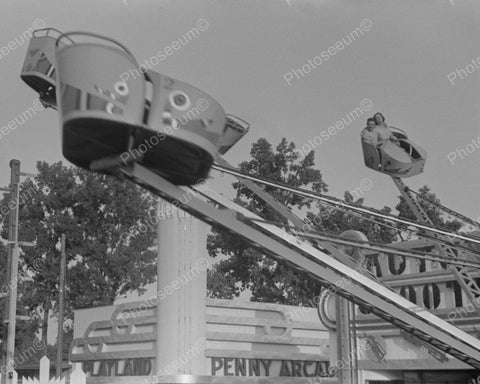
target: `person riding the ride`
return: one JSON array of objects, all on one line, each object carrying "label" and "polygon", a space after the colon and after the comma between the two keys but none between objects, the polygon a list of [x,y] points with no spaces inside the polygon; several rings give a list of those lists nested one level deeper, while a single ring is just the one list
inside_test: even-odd
[{"label": "person riding the ride", "polygon": [[387,125],[384,117],[382,113],[375,113],[375,115],[367,120],[367,127],[362,130],[361,135],[362,148],[365,165],[374,170],[396,177],[410,177],[418,174],[422,172],[424,167],[427,155],[426,151],[418,145],[409,140],[406,133],[400,129]]},{"label": "person riding the ride", "polygon": [[377,133],[378,142],[377,146],[385,143],[391,141],[397,144],[398,144],[398,139],[393,135],[392,131],[385,121],[385,118],[382,113],[378,112],[373,117],[376,124],[376,125],[375,129]]},{"label": "person riding the ride", "polygon": [[376,126],[375,119],[372,117],[367,119],[367,127],[364,128],[361,133],[361,138],[362,140],[371,144],[375,146],[377,146],[378,142],[378,134],[376,130]]}]

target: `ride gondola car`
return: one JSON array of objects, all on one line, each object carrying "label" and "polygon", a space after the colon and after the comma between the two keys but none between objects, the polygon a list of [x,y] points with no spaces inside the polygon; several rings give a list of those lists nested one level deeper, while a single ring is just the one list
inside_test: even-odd
[{"label": "ride gondola car", "polygon": [[404,131],[394,127],[390,127],[394,136],[399,141],[396,143],[389,141],[374,145],[368,141],[362,140],[362,146],[365,165],[374,170],[396,177],[400,177],[404,178],[416,175],[423,171],[427,155],[426,151],[418,145],[410,141]]},{"label": "ride gondola car", "polygon": [[166,178],[177,184],[194,184],[201,180],[206,178],[216,156],[218,143],[225,130],[226,124],[226,117],[222,106],[210,96],[201,90],[190,85],[149,70],[146,74],[153,87],[152,98],[148,105],[144,129],[138,130],[134,145],[138,147],[143,144],[156,142],[155,137],[159,137],[160,141],[153,149],[146,152],[143,161],[146,166],[154,169]]},{"label": "ride gondola car", "polygon": [[223,155],[242,138],[244,137],[249,130],[250,124],[246,121],[234,115],[226,114],[226,125],[224,134],[221,137],[218,146],[218,150],[219,154]]},{"label": "ride gondola car", "polygon": [[[43,102],[45,106],[55,108],[57,104],[56,99],[56,81],[55,58],[55,43],[58,36],[63,33],[53,28],[44,28],[33,31],[20,76],[22,80],[39,94],[39,98]],[[60,43],[59,47],[63,47],[64,43]]]},{"label": "ride gondola car", "polygon": [[[126,47],[112,39],[86,32],[72,32],[58,36],[56,54],[58,98],[62,128],[62,147],[64,156],[72,163],[83,168],[90,169],[92,162],[117,155],[126,161],[138,161],[177,185],[192,185],[206,177],[216,155],[218,142],[225,129],[225,114],[220,104],[203,91],[184,83],[152,71],[145,72],[138,76],[125,76],[123,80],[121,74],[138,72],[139,67],[134,57]],[[102,43],[89,43],[61,44],[62,40],[73,35],[81,35],[100,39]]]}]

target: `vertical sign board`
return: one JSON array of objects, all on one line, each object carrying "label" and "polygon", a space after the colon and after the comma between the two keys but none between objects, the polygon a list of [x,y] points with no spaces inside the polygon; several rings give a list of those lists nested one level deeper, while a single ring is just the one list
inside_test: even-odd
[{"label": "vertical sign board", "polygon": [[[408,258],[393,255],[377,254],[367,256],[371,272],[381,279],[396,292],[410,301],[430,311],[461,329],[468,332],[472,332],[478,322],[478,317],[473,310],[467,311],[471,305],[450,270],[446,269],[446,265],[433,261]],[[407,370],[466,369],[470,367],[440,351],[427,343],[406,332],[400,331],[387,322],[383,321],[372,315],[359,314],[357,316],[357,330],[364,335],[362,340],[367,343],[366,353],[362,354],[359,360],[359,368],[369,370],[394,370],[403,369]],[[399,249],[434,252],[433,244],[425,240],[413,240],[395,244]]]}]

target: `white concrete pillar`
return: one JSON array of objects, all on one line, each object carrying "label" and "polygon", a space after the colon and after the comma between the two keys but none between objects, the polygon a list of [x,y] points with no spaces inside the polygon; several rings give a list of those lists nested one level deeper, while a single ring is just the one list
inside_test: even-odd
[{"label": "white concrete pillar", "polygon": [[208,226],[190,215],[164,202],[161,206],[159,212],[160,219],[158,231],[159,246],[158,251],[158,272],[157,293],[158,297],[157,316],[157,342],[156,373],[159,378],[174,375],[207,375],[207,361],[205,357],[206,341],[206,275],[208,263],[208,256],[206,245]]}]

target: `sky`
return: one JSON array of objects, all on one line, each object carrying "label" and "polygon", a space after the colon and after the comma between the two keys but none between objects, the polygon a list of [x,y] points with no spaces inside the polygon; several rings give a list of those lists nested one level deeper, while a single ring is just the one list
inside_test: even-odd
[{"label": "sky", "polygon": [[[424,173],[404,181],[415,190],[428,184],[445,205],[475,219],[480,216],[478,169],[480,162],[479,96],[480,86],[480,49],[476,38],[480,32],[480,2],[472,0],[180,0],[89,0],[77,1],[55,0],[2,0],[0,7],[0,72],[3,91],[0,95],[0,130],[34,104],[37,95],[18,77],[28,44],[21,39],[29,28],[47,26],[65,31],[84,30],[110,36],[124,43],[134,54],[140,63],[163,50],[196,26],[203,25],[204,31],[151,69],[200,88],[218,100],[227,112],[240,116],[251,124],[250,133],[225,156],[233,165],[248,159],[251,143],[264,136],[275,146],[284,136],[302,149],[313,143],[316,164],[329,188],[329,194],[342,198],[344,191],[360,187],[367,206],[379,208],[396,205],[398,192],[389,177],[364,167],[359,137],[367,117],[378,111],[384,113],[389,124],[404,129],[411,139],[429,152]],[[54,162],[62,160],[58,114],[52,110],[44,110],[0,138],[0,185],[9,183],[9,159],[20,159],[24,172],[35,172],[35,163],[39,160]],[[342,129],[337,129],[321,143],[318,139],[322,131],[349,117],[358,106],[363,106],[362,113]],[[227,192],[231,179],[225,175],[212,185]],[[342,39],[351,42],[339,49]]]}]

